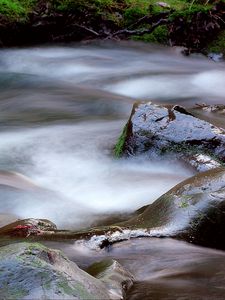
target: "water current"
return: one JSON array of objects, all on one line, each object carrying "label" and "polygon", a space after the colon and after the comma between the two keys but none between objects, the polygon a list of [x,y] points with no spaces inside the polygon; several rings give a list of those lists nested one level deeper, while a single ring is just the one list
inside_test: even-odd
[{"label": "water current", "polygon": [[[16,215],[21,218],[48,218],[62,228],[77,228],[88,225],[102,216],[118,213],[129,213],[146,204],[151,203],[159,196],[178,183],[194,174],[187,166],[158,158],[146,160],[145,156],[116,159],[113,155],[113,148],[128,118],[135,101],[148,100],[154,103],[179,104],[191,108],[197,103],[224,104],[225,86],[225,78],[224,63],[216,63],[200,55],[184,57],[177,48],[166,48],[136,43],[95,43],[12,49],[0,50],[0,186],[1,190],[0,213]],[[221,284],[221,277],[225,278],[221,265],[224,254],[213,250],[207,250],[176,241],[152,240],[148,247],[145,239],[125,245],[123,254],[128,258],[120,258],[131,271],[138,270],[136,287],[131,292],[130,299],[218,299],[224,291],[225,283]],[[160,281],[156,280],[159,270],[151,263],[153,259],[161,263],[159,268],[165,269],[160,274]],[[69,252],[70,257],[83,267],[89,258],[77,259]],[[214,115],[214,121],[221,126],[225,125],[222,117]],[[212,292],[210,298],[205,290],[208,284],[212,284]],[[115,246],[114,252],[116,257],[120,256],[120,246]],[[148,291],[151,285],[152,294],[140,294],[143,290]],[[143,270],[147,257],[150,265]],[[193,293],[191,298],[188,295],[188,286]],[[199,286],[198,298],[193,298]],[[176,266],[176,261],[183,259],[182,263]],[[62,246],[68,253],[70,248]],[[149,282],[143,288],[145,279]],[[214,262],[213,270],[209,271]],[[177,280],[179,273],[182,278]],[[160,288],[164,287],[164,294]],[[173,247],[179,250],[172,251]],[[184,293],[179,294],[184,289]]]}]

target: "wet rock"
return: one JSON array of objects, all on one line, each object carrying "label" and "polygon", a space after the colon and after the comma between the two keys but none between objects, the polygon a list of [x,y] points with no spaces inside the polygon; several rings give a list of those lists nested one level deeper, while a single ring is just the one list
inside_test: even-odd
[{"label": "wet rock", "polygon": [[32,219],[28,219],[20,220],[16,221],[0,228],[0,235],[5,235],[16,237],[24,237],[40,235],[44,234],[45,232],[49,232],[54,231],[57,229],[56,225],[50,221],[45,219],[34,219],[30,218]]},{"label": "wet rock", "polygon": [[[127,232],[124,232],[122,228],[116,225],[106,226],[102,226],[91,228],[87,228],[80,230],[63,230],[51,228],[42,229],[33,223],[27,222],[27,220],[22,220],[22,223],[19,221],[0,228],[0,237],[4,237],[2,241],[0,238],[0,245],[2,244],[9,243],[13,237],[16,241],[26,239],[26,241],[69,241],[71,240],[86,244],[89,248],[97,250],[105,248],[109,248],[112,244],[129,238]],[[44,221],[52,223],[47,220],[28,219],[29,221],[32,220],[40,221],[41,223]]]},{"label": "wet rock", "polygon": [[160,155],[171,154],[176,155],[176,158],[182,159],[199,170],[202,171],[220,166],[225,162],[225,130],[215,126],[208,122],[195,117],[184,108],[177,105],[171,108],[164,107],[150,103],[136,103],[133,108],[131,116],[115,148],[116,155],[118,156],[122,154],[131,155],[146,153],[150,156],[154,154]]},{"label": "wet rock", "polygon": [[126,222],[120,223],[120,227],[143,228],[147,229],[149,236],[165,236],[178,237],[197,244],[216,248],[225,249],[225,238],[224,234],[225,222],[225,168],[224,167],[202,172],[184,181],[173,188],[147,207],[142,213]]},{"label": "wet rock", "polygon": [[112,259],[107,259],[109,260],[105,260],[92,264],[87,270],[88,273],[95,277],[99,279],[106,285],[108,290],[109,290],[111,299],[124,299],[126,292],[130,289],[133,284],[134,278],[132,274],[123,267],[116,261]]},{"label": "wet rock", "polygon": [[82,270],[74,263],[69,260],[59,251],[50,249],[39,244],[19,243],[6,246],[0,248],[0,282],[1,298],[5,299],[80,299],[110,299],[109,294],[104,284],[99,280],[91,276]]}]

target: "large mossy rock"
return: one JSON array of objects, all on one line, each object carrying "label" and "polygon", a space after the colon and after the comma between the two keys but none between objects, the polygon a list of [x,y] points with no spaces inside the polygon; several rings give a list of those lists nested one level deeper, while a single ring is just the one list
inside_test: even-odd
[{"label": "large mossy rock", "polygon": [[154,202],[145,208],[143,212],[127,221],[120,224],[123,227],[127,227],[132,229],[145,229],[149,230],[150,236],[168,236],[181,238],[193,243],[216,248],[225,249],[225,167],[215,169],[200,173],[188,179],[177,185]]},{"label": "large mossy rock", "polygon": [[178,158],[182,158],[200,171],[203,171],[217,167],[225,162],[225,130],[215,126],[208,122],[197,118],[188,112],[183,107],[177,106],[170,108],[164,107],[150,103],[136,103],[133,108],[130,118],[115,148],[115,153],[118,157],[123,154],[130,155],[142,154],[143,153],[162,155],[169,154],[175,154]]},{"label": "large mossy rock", "polygon": [[5,246],[0,248],[0,291],[1,299],[80,299],[78,300],[87,299],[111,299],[105,285],[99,280],[93,277],[79,268],[76,264],[70,261],[59,251],[47,248],[39,244],[18,243]]}]

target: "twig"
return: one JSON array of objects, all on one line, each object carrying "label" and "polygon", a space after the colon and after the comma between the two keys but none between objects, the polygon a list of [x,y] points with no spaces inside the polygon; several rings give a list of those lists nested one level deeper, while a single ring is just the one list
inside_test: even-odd
[{"label": "twig", "polygon": [[100,34],[92,29],[82,25],[80,25],[76,23],[72,25],[74,25],[74,26],[85,30],[85,31],[89,32],[94,35],[96,36],[100,36]]}]

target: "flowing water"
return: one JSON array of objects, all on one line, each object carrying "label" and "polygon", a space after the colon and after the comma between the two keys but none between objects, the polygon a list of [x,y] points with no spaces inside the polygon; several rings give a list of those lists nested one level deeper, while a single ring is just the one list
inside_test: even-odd
[{"label": "flowing water", "polygon": [[224,299],[225,285],[225,253],[221,251],[194,246],[188,243],[167,238],[163,239],[151,238],[140,238],[123,242],[113,245],[109,252],[103,249],[97,252],[83,247],[82,245],[76,244],[66,245],[50,242],[47,245],[53,248],[59,248],[72,260],[85,270],[91,263],[111,258],[115,259],[134,275],[135,282],[132,288],[128,291],[127,300],[157,300],[161,299],[166,300],[187,300],[191,299],[198,300],[220,300]]},{"label": "flowing water", "polygon": [[[89,225],[99,217],[115,213],[128,213],[146,204],[151,202],[179,182],[192,175],[194,171],[181,164],[155,158],[151,161],[147,161],[144,156],[118,160],[113,157],[113,148],[119,135],[129,116],[134,100],[148,100],[158,103],[180,104],[191,108],[196,103],[224,104],[225,84],[224,63],[215,63],[202,56],[183,57],[177,48],[165,48],[135,43],[102,43],[88,45],[78,44],[66,46],[42,47],[19,49],[6,49],[0,51],[0,181],[1,191],[0,214],[14,214],[22,218],[36,217],[49,219],[54,222],[61,228],[76,228]],[[224,125],[224,119],[214,115],[215,122]]]}]

